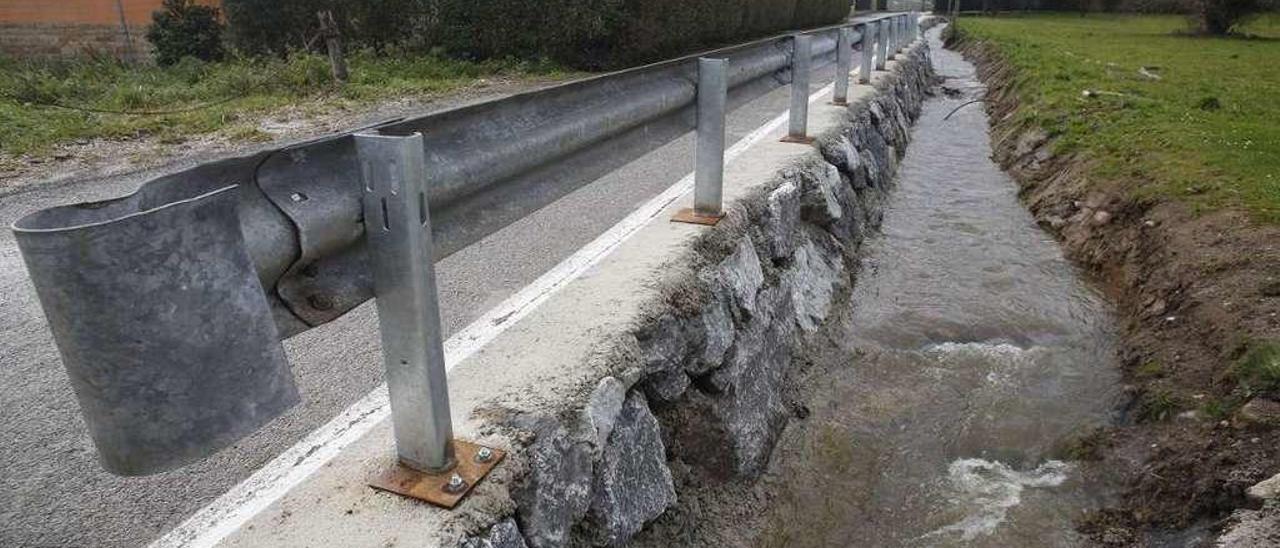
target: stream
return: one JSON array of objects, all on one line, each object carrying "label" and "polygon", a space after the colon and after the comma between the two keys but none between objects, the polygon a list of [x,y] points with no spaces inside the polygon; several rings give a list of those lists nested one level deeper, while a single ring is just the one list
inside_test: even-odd
[{"label": "stream", "polygon": [[1081,514],[1106,503],[1115,493],[1103,471],[1067,459],[1063,444],[1112,419],[1120,393],[1112,313],[1101,294],[1088,285],[1018,200],[1017,185],[990,160],[989,125],[981,103],[954,110],[985,93],[973,66],[957,53],[943,48],[937,27],[929,32],[934,68],[950,90],[926,101],[887,207],[881,234],[865,243],[863,269],[847,309],[840,311],[830,349],[820,352],[806,382],[812,395],[804,427],[788,429],[766,482],[774,496],[755,535],[755,546],[947,546],[1052,547],[1084,544],[1074,525]]}]

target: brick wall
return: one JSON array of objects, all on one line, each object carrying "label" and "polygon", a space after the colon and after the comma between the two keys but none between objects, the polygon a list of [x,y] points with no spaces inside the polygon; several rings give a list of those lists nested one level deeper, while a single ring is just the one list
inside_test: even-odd
[{"label": "brick wall", "polygon": [[106,55],[129,61],[144,61],[149,57],[150,45],[142,35],[145,31],[145,27],[131,28],[132,47],[130,49],[120,26],[65,23],[0,23],[0,54],[12,57],[33,59],[66,58],[94,55]]},{"label": "brick wall", "polygon": [[[0,54],[22,58],[49,58],[104,54],[128,60],[146,60],[149,56],[150,46],[145,39],[146,27],[151,23],[151,13],[160,8],[163,0],[0,0]],[[197,0],[203,4],[218,5],[220,0]],[[122,11],[128,28],[129,41],[121,21]]]}]

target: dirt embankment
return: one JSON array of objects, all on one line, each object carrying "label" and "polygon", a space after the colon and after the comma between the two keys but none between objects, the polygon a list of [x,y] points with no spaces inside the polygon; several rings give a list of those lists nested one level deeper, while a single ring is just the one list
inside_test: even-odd
[{"label": "dirt embankment", "polygon": [[1094,180],[1085,155],[1054,153],[1054,139],[1039,128],[1018,122],[1019,99],[1014,86],[1016,71],[992,46],[958,35],[947,42],[974,62],[988,88],[986,107],[993,123],[993,158],[1020,183],[1022,198],[1039,223],[1059,239],[1069,257],[1094,278],[1116,304],[1124,376],[1132,397],[1118,425],[1082,439],[1075,447],[1077,455],[1101,460],[1124,477],[1123,494],[1115,506],[1081,521],[1081,530],[1105,545],[1128,545],[1221,532],[1241,519],[1232,511],[1263,504],[1245,491],[1280,471],[1280,397],[1275,376],[1280,374],[1280,284],[1280,228],[1253,223],[1244,212],[1228,211],[1197,213],[1176,202],[1136,198],[1133,189],[1143,180]]}]

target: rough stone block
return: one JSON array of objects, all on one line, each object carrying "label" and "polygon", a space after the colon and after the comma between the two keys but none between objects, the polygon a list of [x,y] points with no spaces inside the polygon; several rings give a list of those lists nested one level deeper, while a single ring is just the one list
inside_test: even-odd
[{"label": "rough stone block", "polygon": [[484,536],[469,538],[461,544],[462,548],[528,548],[525,540],[521,534],[517,525],[512,518],[507,518],[493,525]]},{"label": "rough stone block", "polygon": [[772,286],[761,293],[761,309],[772,313],[752,321],[738,338],[724,367],[710,375],[708,382],[720,391],[714,409],[715,417],[728,438],[733,472],[739,476],[754,477],[764,470],[788,414],[783,393],[785,379],[790,362],[791,335],[793,331],[791,292]]},{"label": "rough stone block", "polygon": [[783,275],[784,285],[791,293],[791,300],[794,306],[796,322],[801,329],[807,332],[816,331],[826,319],[837,289],[845,275],[843,264],[838,255],[838,250],[821,251],[810,240],[796,250],[794,265]]},{"label": "rough stone block", "polygon": [[657,517],[676,502],[676,495],[670,470],[666,464],[666,455],[657,420],[650,411],[643,395],[634,392],[625,402],[615,424],[601,459],[594,483],[589,517],[595,533],[594,544],[616,546],[624,544],[649,521]]},{"label": "rough stone block", "polygon": [[591,443],[582,440],[574,439],[566,429],[553,419],[545,418],[518,420],[516,426],[533,432],[536,438],[527,451],[530,473],[512,490],[512,496],[517,505],[517,520],[527,542],[535,548],[561,547],[568,543],[573,526],[585,516],[590,504],[593,468]]},{"label": "rough stone block", "polygon": [[733,253],[725,259],[714,269],[703,272],[709,285],[713,288],[713,292],[725,292],[736,305],[733,310],[735,317],[748,318],[755,314],[757,294],[764,283],[764,278],[759,257],[749,236],[743,236],[738,242]]},{"label": "rough stone block", "polygon": [[765,235],[772,258],[779,259],[790,257],[795,248],[797,234],[800,217],[800,189],[793,181],[785,181],[770,193],[766,201],[767,215],[764,221],[763,231]]}]

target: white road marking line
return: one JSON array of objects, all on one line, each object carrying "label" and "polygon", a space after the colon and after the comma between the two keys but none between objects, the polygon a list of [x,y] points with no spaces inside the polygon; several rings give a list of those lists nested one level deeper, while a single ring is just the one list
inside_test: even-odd
[{"label": "white road marking line", "polygon": [[[339,454],[341,450],[371,430],[390,415],[387,387],[384,383],[282,453],[237,485],[151,544],[149,548],[212,548]],[[690,173],[544,274],[449,338],[444,344],[446,368],[451,370],[534,310],[556,292],[582,275],[683,195],[693,190],[694,174]],[[732,162],[749,148],[786,124],[789,116],[789,110],[745,136],[726,150],[725,164]],[[810,103],[816,103],[831,93],[835,84],[829,84],[810,96]]]}]

